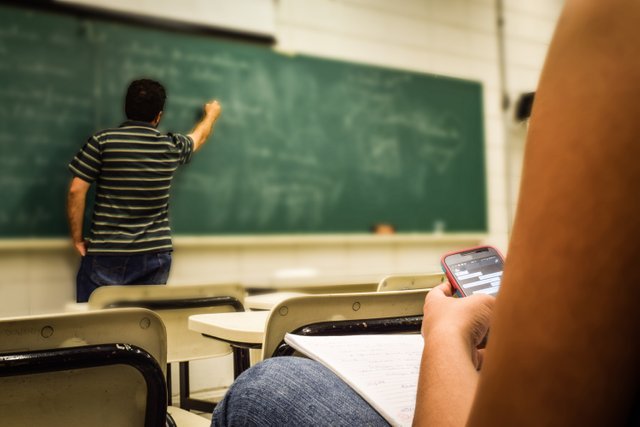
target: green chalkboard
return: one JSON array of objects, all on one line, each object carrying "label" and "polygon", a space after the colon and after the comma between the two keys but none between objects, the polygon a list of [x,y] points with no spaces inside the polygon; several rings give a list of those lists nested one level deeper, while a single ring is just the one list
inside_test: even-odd
[{"label": "green chalkboard", "polygon": [[486,231],[486,203],[481,85],[476,82],[297,55],[284,55],[261,46],[113,22],[3,6],[0,10],[0,163],[0,237],[63,236],[67,232],[64,208],[66,188],[70,176],[65,166],[89,135],[100,128],[113,126],[123,121],[123,97],[128,82],[142,76],[155,78],[167,86],[168,98],[160,130],[188,132],[199,116],[203,102],[214,97],[220,100],[224,109],[212,139],[174,179],[171,207],[172,223],[175,234],[232,234],[366,232],[373,222],[394,223],[400,232],[432,231],[435,224],[446,231],[467,232]]}]

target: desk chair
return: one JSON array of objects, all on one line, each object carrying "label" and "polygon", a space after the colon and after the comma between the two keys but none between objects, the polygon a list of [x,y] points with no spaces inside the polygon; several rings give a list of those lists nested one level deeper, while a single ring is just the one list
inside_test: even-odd
[{"label": "desk chair", "polygon": [[383,278],[378,285],[377,291],[381,292],[403,290],[431,288],[437,286],[445,280],[445,276],[444,273],[427,273],[429,274],[405,275],[390,275]]},{"label": "desk chair", "polygon": [[179,363],[180,399],[180,408],[189,410],[193,409],[205,412],[212,412],[215,406],[212,402],[194,399],[190,395],[189,372],[189,361],[223,356],[231,353],[231,347],[226,343],[206,338],[199,333],[188,330],[188,319],[190,315],[197,314],[243,311],[244,289],[239,285],[192,285],[170,286],[147,285],[125,286],[106,286],[96,289],[91,295],[88,303],[90,309],[118,308],[123,307],[142,307],[156,312],[165,324],[167,333],[167,380],[169,391],[169,404],[171,404],[171,363]]},{"label": "desk chair", "polygon": [[379,278],[375,278],[371,276],[364,277],[360,276],[344,277],[323,277],[317,276],[304,281],[299,279],[295,281],[274,283],[273,287],[284,289],[274,292],[261,292],[250,295],[245,298],[245,308],[252,310],[269,310],[282,301],[291,297],[309,294],[350,293],[359,292],[371,292],[376,290],[379,285]]},{"label": "desk chair", "polygon": [[163,368],[166,362],[166,334],[161,319],[151,311],[142,309],[120,309],[92,312],[0,319],[0,395],[0,424],[10,426],[127,426],[154,427],[168,425],[205,427],[210,423],[204,418],[173,407],[173,412],[180,421],[177,425],[172,418],[167,418],[167,392]]},{"label": "desk chair", "polygon": [[274,356],[292,354],[292,350],[284,342],[284,337],[287,332],[305,335],[348,335],[368,333],[379,333],[419,332],[421,327],[424,301],[429,289],[402,291],[352,293],[338,294],[312,295],[296,297],[284,301],[274,307],[267,321],[262,352],[262,359]]}]

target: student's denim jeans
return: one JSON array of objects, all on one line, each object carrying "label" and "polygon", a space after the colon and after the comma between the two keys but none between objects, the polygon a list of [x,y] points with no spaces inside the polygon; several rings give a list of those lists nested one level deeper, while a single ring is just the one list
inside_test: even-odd
[{"label": "student's denim jeans", "polygon": [[76,281],[77,287],[77,302],[87,302],[91,293],[100,286],[119,285],[133,285],[166,284],[171,266],[171,252],[162,252],[161,253],[141,254],[125,256],[113,256],[87,255],[82,258]]},{"label": "student's denim jeans", "polygon": [[265,360],[242,373],[231,386],[224,398],[216,407],[212,421],[212,427],[233,426],[386,426],[390,425],[371,406],[331,371],[319,363],[306,358],[296,357],[276,357]]}]

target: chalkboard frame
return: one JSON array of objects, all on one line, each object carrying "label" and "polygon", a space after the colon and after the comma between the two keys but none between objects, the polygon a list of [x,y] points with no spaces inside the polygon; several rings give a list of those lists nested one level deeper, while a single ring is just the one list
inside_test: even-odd
[{"label": "chalkboard frame", "polygon": [[148,28],[177,32],[175,33],[211,36],[222,39],[240,41],[267,46],[273,46],[276,41],[274,36],[253,33],[245,31],[210,26],[194,23],[190,23],[157,17],[134,14],[80,4],[68,3],[62,3],[58,1],[24,0],[0,0],[0,5],[7,5],[18,8],[47,12],[76,17],[129,24]]}]

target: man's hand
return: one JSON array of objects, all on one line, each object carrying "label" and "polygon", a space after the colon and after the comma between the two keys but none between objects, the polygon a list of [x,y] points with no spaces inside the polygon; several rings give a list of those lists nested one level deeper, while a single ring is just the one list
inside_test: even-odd
[{"label": "man's hand", "polygon": [[204,144],[211,133],[214,125],[221,113],[222,109],[220,103],[216,100],[212,100],[204,105],[204,116],[196,125],[193,130],[189,135],[194,141],[194,151],[196,151]]},{"label": "man's hand", "polygon": [[83,240],[78,242],[74,242],[74,247],[77,252],[83,257],[87,254],[87,240]]},{"label": "man's hand", "polygon": [[222,109],[220,104],[217,100],[213,100],[208,103],[205,104],[204,109],[205,116],[210,117],[214,120],[218,118],[221,113]]}]

